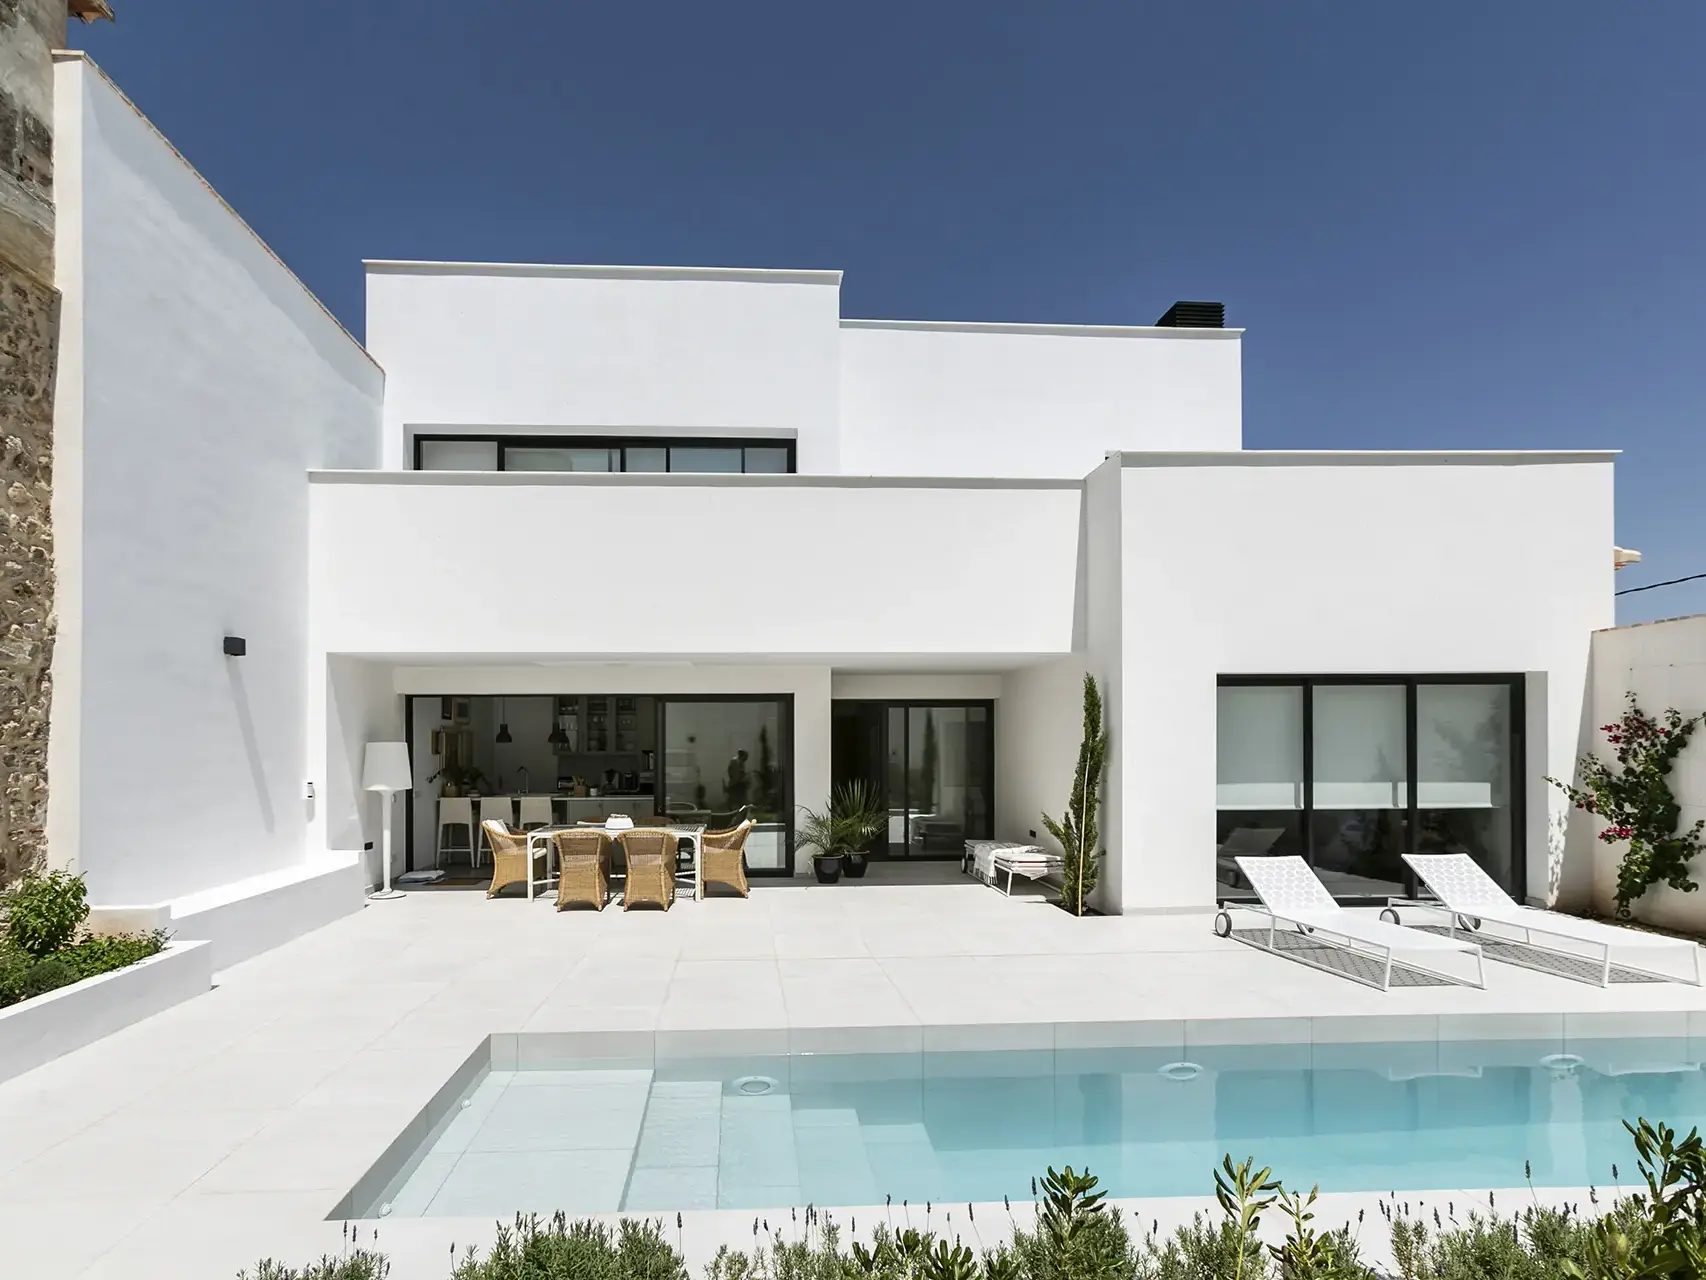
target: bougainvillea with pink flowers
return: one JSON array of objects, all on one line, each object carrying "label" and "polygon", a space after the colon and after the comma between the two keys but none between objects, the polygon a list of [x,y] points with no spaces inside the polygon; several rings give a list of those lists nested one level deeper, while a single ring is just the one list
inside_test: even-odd
[{"label": "bougainvillea with pink flowers", "polygon": [[1628,843],[1619,870],[1616,896],[1618,917],[1629,918],[1632,905],[1652,886],[1661,882],[1688,893],[1699,888],[1690,873],[1690,861],[1702,852],[1706,818],[1681,828],[1681,809],[1667,782],[1675,761],[1706,716],[1685,717],[1673,707],[1658,719],[1642,711],[1633,692],[1627,695],[1627,708],[1617,722],[1599,726],[1615,756],[1613,764],[1591,754],[1581,757],[1577,765],[1580,787],[1550,777],[1546,780],[1564,792],[1575,807],[1601,819],[1605,824],[1597,837],[1607,843]]}]

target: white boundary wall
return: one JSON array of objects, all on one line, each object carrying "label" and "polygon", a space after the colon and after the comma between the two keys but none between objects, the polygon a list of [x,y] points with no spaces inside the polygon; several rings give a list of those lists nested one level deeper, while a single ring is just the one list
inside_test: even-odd
[{"label": "white boundary wall", "polygon": [[[1596,727],[1617,720],[1626,708],[1625,693],[1634,691],[1644,711],[1656,717],[1672,706],[1687,716],[1706,712],[1706,614],[1598,631],[1592,638],[1592,749],[1610,760],[1609,747]],[[1636,917],[1654,924],[1706,936],[1706,887],[1687,895],[1660,884],[1649,891],[1634,907]],[[1678,757],[1668,781],[1682,809],[1681,823],[1685,827],[1706,816],[1706,729],[1702,729]],[[1593,843],[1593,905],[1601,914],[1613,914],[1617,872],[1626,844],[1608,845],[1595,839]],[[1697,882],[1706,883],[1706,859],[1696,861],[1693,873]]]}]

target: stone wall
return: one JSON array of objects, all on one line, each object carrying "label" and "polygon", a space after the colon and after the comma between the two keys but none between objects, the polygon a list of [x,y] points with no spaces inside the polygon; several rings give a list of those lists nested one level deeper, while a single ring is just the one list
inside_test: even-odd
[{"label": "stone wall", "polygon": [[0,752],[0,885],[43,859],[47,777],[47,745],[53,641],[53,545],[50,515],[54,392],[59,304],[53,282],[52,135],[52,49],[62,43],[67,11],[65,0],[0,0],[0,515]]}]

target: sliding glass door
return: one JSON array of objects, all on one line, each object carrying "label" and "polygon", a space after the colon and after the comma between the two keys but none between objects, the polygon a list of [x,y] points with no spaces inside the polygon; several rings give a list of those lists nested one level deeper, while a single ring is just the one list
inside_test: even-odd
[{"label": "sliding glass door", "polygon": [[1253,897],[1237,869],[1237,856],[1300,854],[1338,899],[1368,901],[1414,893],[1414,881],[1402,859],[1407,852],[1468,853],[1520,901],[1525,892],[1519,779],[1522,775],[1521,676],[1223,677],[1219,687],[1216,875],[1223,898]]},{"label": "sliding glass door", "polygon": [[959,858],[967,839],[990,839],[993,820],[993,703],[837,701],[832,706],[832,782],[838,786],[857,779],[873,789],[888,812],[887,829],[869,851],[873,856],[891,858]]},{"label": "sliding glass door", "polygon": [[749,816],[755,824],[744,847],[748,870],[755,874],[792,875],[792,798],[791,697],[666,697],[658,699],[662,749],[659,807],[661,813],[723,829]]}]

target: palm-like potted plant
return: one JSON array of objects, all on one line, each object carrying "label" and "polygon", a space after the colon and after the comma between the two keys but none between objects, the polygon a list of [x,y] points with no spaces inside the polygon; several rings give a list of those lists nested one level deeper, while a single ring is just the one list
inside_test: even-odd
[{"label": "palm-like potted plant", "polygon": [[801,806],[802,818],[797,831],[798,846],[814,849],[814,871],[819,883],[830,884],[839,881],[844,859],[856,854],[862,855],[870,842],[887,829],[887,814],[877,801],[873,790],[861,779],[844,784],[833,791],[825,808],[819,812]]}]

